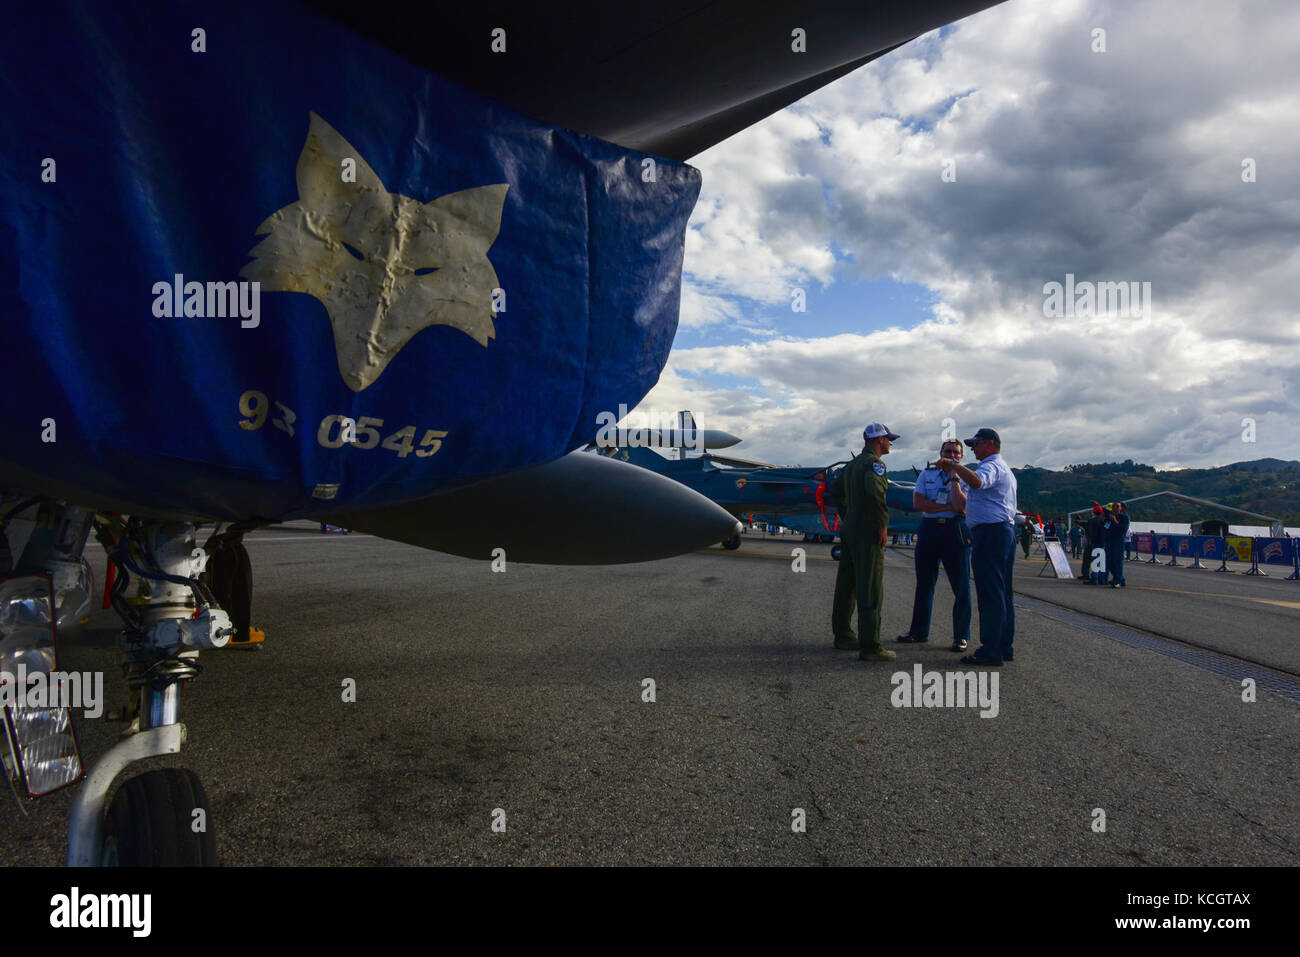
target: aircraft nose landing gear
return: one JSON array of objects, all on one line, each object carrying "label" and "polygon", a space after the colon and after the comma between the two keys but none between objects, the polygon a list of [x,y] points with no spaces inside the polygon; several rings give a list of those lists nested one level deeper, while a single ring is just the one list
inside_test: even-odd
[{"label": "aircraft nose landing gear", "polygon": [[[235,629],[199,577],[208,556],[195,546],[194,524],[130,521],[118,536],[101,528],[101,538],[120,572],[112,593],[112,604],[125,623],[121,638],[123,669],[129,690],[138,694],[138,728],[109,750],[90,772],[73,804],[69,825],[68,865],[100,864],[129,866],[216,865],[215,836],[206,793],[194,772],[173,768],[149,772],[124,782],[105,813],[106,798],[115,778],[131,763],[149,757],[178,753],[186,735],[179,716],[180,687],[199,673],[198,650],[225,646]],[[139,592],[128,601],[128,582],[133,573],[139,580]]]},{"label": "aircraft nose landing gear", "polygon": [[186,865],[191,866],[215,865],[217,861],[215,834],[208,822],[208,798],[198,777],[189,769],[170,768],[148,772],[130,779],[121,786],[108,810],[100,862],[105,866],[137,867]]}]

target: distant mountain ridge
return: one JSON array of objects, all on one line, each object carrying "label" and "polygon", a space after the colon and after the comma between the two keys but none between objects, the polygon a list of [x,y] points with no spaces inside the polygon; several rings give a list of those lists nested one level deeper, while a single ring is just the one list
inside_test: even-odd
[{"label": "distant mountain ridge", "polygon": [[[1263,458],[1210,469],[1186,469],[1158,471],[1153,467],[1128,460],[1122,463],[1087,463],[1068,466],[1059,471],[1030,467],[1013,470],[1018,479],[1020,510],[1050,518],[1063,518],[1067,512],[1087,507],[1090,503],[1129,500],[1165,489],[1282,519],[1286,525],[1300,525],[1300,461]],[[1130,507],[1133,518],[1157,522],[1188,522],[1202,518],[1223,517],[1235,524],[1264,524],[1264,519],[1254,519],[1170,499],[1155,499],[1136,503]]]},{"label": "distant mountain ridge", "polygon": [[1272,458],[1265,458],[1244,462],[1233,463],[1221,468],[1254,471],[1279,471],[1300,470],[1300,461],[1293,460],[1288,461]]}]

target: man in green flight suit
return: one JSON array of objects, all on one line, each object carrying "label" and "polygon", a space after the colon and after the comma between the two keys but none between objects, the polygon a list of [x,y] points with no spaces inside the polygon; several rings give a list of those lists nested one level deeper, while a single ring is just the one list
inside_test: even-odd
[{"label": "man in green flight suit", "polygon": [[[888,480],[881,456],[890,452],[892,442],[900,437],[879,423],[873,423],[864,430],[864,451],[839,472],[833,484],[833,492],[840,506],[842,547],[833,600],[832,625],[836,649],[859,649],[859,659],[873,661],[891,661],[897,659],[895,653],[882,647],[880,638],[883,591],[883,562],[889,512],[887,501]],[[860,642],[850,628],[855,594],[858,602]]]}]

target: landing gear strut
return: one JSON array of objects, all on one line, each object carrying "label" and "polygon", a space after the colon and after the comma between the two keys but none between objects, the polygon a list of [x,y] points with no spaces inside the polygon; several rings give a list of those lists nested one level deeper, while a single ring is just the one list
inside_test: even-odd
[{"label": "landing gear strut", "polygon": [[[143,758],[178,753],[186,735],[179,712],[181,686],[199,674],[198,651],[226,646],[236,629],[200,577],[209,556],[196,546],[194,524],[132,520],[115,528],[100,528],[100,538],[120,572],[112,592],[112,604],[126,625],[121,635],[122,667],[128,688],[138,696],[137,710],[127,736],[102,757],[83,784],[73,804],[69,826],[68,865],[211,865],[216,863],[215,838],[204,789],[195,774],[182,768],[153,771],[123,783],[106,814],[105,801],[114,780],[128,765]],[[139,579],[137,594],[129,602],[126,594],[131,574]]]}]

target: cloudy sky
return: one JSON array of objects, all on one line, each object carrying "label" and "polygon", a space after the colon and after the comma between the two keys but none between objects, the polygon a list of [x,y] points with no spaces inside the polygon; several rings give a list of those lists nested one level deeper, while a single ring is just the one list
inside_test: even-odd
[{"label": "cloudy sky", "polygon": [[[983,425],[999,430],[1010,464],[1047,467],[1130,458],[1160,467],[1205,467],[1261,457],[1300,458],[1300,60],[1300,5],[1291,0],[1011,0],[899,49],[692,159],[705,184],[687,236],[681,324],[667,368],[640,411],[692,409],[700,425],[744,436],[732,454],[783,464],[824,464],[859,448],[864,424],[880,420],[903,435],[889,461],[895,470],[933,458],[947,418],[964,438]],[[1149,309],[1045,316],[1045,283],[1085,283],[1150,283]],[[1254,443],[1243,441],[1245,418],[1254,419]]]}]

